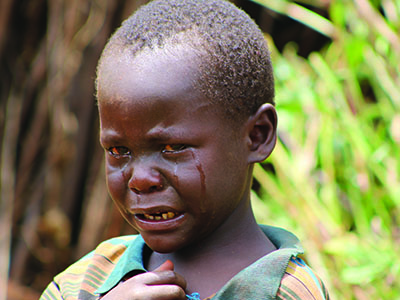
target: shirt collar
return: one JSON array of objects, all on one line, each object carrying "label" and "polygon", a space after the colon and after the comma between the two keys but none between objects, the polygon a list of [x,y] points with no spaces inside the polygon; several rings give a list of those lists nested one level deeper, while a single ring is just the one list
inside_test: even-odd
[{"label": "shirt collar", "polygon": [[102,294],[106,293],[114,287],[129,273],[135,271],[139,273],[147,272],[144,267],[143,256],[146,247],[147,247],[142,237],[139,235],[130,243],[113,270],[103,284],[96,290],[96,294]]},{"label": "shirt collar", "polygon": [[295,256],[304,253],[303,249],[298,238],[292,233],[284,229],[276,227],[264,225],[259,225],[264,234],[265,234],[276,247],[278,251],[287,250]]},{"label": "shirt collar", "polygon": [[291,233],[280,228],[261,225],[260,228],[278,249],[268,254],[241,271],[223,286],[212,299],[217,300],[232,299],[230,300],[243,299],[262,299],[269,300],[276,299],[276,294],[291,257],[297,256],[303,254],[303,250],[297,237]]},{"label": "shirt collar", "polygon": [[[147,272],[144,266],[143,258],[144,252],[148,248],[143,239],[139,234],[129,245],[104,283],[96,290],[96,294],[102,294],[106,293],[114,287],[129,273],[134,271],[138,273]],[[278,249],[260,260],[264,265],[276,261],[280,262],[279,267],[282,271],[277,273],[284,272],[287,266],[288,260],[291,256],[296,256],[303,253],[303,250],[297,237],[291,233],[283,229],[264,225],[260,225],[260,228],[276,247]],[[257,262],[245,269],[251,270],[260,267],[259,262]],[[274,281],[274,286],[280,283],[280,279],[283,274],[280,274]],[[241,279],[245,273],[243,271],[238,274]]]}]

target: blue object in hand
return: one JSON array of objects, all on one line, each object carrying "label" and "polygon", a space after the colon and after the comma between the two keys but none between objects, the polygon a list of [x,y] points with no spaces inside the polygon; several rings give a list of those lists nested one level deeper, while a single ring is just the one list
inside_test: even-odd
[{"label": "blue object in hand", "polygon": [[186,298],[189,300],[201,300],[199,293],[195,292],[195,293],[190,294],[192,295],[186,295]]}]

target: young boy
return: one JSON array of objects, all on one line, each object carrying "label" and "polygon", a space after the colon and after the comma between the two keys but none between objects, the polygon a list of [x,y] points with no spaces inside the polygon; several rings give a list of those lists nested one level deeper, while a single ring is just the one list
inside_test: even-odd
[{"label": "young boy", "polygon": [[253,165],[266,159],[275,147],[277,118],[273,104],[274,90],[272,68],[266,43],[260,30],[246,14],[228,2],[217,0],[157,0],[141,8],[118,29],[107,44],[98,65],[97,90],[100,119],[100,141],[105,150],[107,183],[110,194],[124,217],[141,235],[121,237],[104,242],[93,252],[83,258],[56,277],[43,294],[42,299],[329,299],[321,281],[298,256],[303,252],[296,237],[285,230],[256,224],[250,204],[250,195]]}]

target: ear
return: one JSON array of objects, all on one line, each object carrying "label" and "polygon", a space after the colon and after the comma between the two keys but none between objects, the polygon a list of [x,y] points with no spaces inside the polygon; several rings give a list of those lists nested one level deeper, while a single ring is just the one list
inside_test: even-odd
[{"label": "ear", "polygon": [[257,111],[257,112],[248,119],[247,128],[247,132],[248,148],[250,152],[248,158],[250,163],[262,162],[271,154],[275,146],[277,137],[276,133],[277,125],[277,116],[275,108],[272,104],[267,103],[262,105]]}]

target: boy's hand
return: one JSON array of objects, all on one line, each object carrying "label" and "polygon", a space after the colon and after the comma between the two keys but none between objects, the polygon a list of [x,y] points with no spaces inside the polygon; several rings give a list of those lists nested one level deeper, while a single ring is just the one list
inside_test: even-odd
[{"label": "boy's hand", "polygon": [[139,300],[143,299],[156,300],[185,300],[186,298],[185,292],[186,282],[182,276],[174,272],[174,266],[171,261],[167,260],[154,271],[137,275],[118,285],[103,297],[100,299],[105,300]]}]

